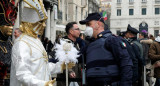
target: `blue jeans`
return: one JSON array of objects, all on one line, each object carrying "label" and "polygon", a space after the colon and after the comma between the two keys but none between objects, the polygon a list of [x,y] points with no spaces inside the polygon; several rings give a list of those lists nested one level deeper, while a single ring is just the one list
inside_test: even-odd
[{"label": "blue jeans", "polygon": [[154,86],[160,86],[160,78],[156,78],[156,82]]}]

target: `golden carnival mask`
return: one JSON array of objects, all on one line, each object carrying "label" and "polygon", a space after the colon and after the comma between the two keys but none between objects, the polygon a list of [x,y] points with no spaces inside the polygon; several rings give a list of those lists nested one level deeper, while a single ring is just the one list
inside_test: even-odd
[{"label": "golden carnival mask", "polygon": [[22,32],[27,34],[28,35],[36,38],[38,34],[39,35],[42,35],[45,27],[45,21],[46,21],[48,17],[47,18],[46,9],[45,11],[44,6],[42,0],[23,0],[24,8],[23,6],[22,17],[21,27],[20,28]]}]

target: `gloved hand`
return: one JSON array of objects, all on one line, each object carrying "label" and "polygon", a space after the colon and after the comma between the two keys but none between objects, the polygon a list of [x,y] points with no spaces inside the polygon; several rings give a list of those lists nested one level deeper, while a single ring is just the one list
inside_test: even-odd
[{"label": "gloved hand", "polygon": [[[70,69],[75,66],[75,63],[71,62],[70,61],[67,65],[68,65],[68,69]],[[62,65],[61,63],[62,72],[65,68],[66,69],[66,64],[64,63]]]},{"label": "gloved hand", "polygon": [[45,83],[45,86],[53,86],[54,82],[55,84],[56,78],[53,80],[51,80]]}]

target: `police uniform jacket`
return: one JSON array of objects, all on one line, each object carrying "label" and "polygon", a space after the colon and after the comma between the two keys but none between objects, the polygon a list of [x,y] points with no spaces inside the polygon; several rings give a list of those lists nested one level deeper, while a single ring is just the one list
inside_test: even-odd
[{"label": "police uniform jacket", "polygon": [[134,70],[133,75],[133,84],[138,78],[138,59],[137,59],[133,48],[130,42],[129,42],[125,39],[123,38],[124,41],[126,45],[126,47],[131,59],[132,59],[133,65],[133,72]]},{"label": "police uniform jacket", "polygon": [[125,43],[119,38],[117,36],[113,36],[111,32],[109,30],[105,30],[107,31],[104,31],[99,34],[98,33],[98,38],[93,42],[89,44],[87,49],[86,52],[86,60],[87,74],[87,78],[93,78],[98,81],[98,80],[105,81],[110,83],[121,80],[120,81],[120,86],[131,86],[132,82],[132,66],[133,64],[131,59],[127,51]]}]

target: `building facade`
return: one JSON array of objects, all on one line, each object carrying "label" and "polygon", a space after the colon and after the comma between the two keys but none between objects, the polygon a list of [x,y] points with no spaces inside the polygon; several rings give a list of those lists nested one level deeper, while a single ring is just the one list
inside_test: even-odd
[{"label": "building facade", "polygon": [[[55,41],[57,35],[62,35],[62,36],[66,35],[65,30],[65,25],[69,22],[76,21],[78,24],[83,33],[86,27],[84,25],[80,25],[79,22],[79,21],[85,19],[88,15],[90,9],[90,12],[99,12],[99,6],[98,6],[100,2],[99,0],[68,0],[43,0],[44,5],[47,13],[48,17],[46,24],[46,29],[45,27],[44,36],[43,34],[42,38],[46,37],[53,42]],[[20,20],[21,10],[21,5],[23,4],[20,4],[19,7],[18,17],[16,23],[14,27],[19,27]],[[91,3],[90,4],[90,5],[87,4]],[[93,3],[93,7],[92,5]]]},{"label": "building facade", "polygon": [[[84,25],[80,25],[79,22],[81,20],[85,19],[88,15],[88,13],[97,12],[99,12],[100,2],[99,0],[50,0],[52,4],[49,5],[54,5],[49,7],[50,11],[48,15],[50,14],[50,17],[53,18],[54,16],[54,19],[47,20],[51,22],[50,25],[49,24],[51,30],[47,30],[46,28],[45,33],[45,37],[49,37],[52,41],[53,43],[55,40],[57,35],[62,35],[62,36],[66,35],[65,30],[65,25],[69,22],[73,22],[73,21],[77,22],[80,28],[82,33],[84,32],[82,31],[84,31],[86,27]],[[52,10],[53,8],[53,12],[52,14]],[[56,16],[58,17],[55,18],[55,16]],[[48,14],[48,9],[47,12]]]},{"label": "building facade", "polygon": [[144,30],[148,31],[149,34],[154,34],[152,35],[157,36],[159,34],[160,28],[160,0],[112,0],[111,15],[111,32],[112,30],[113,34],[117,34],[121,31],[126,31],[128,24],[129,24],[133,27],[140,31],[144,29]]},{"label": "building facade", "polygon": [[88,13],[99,12],[100,4],[100,0],[88,0]]},{"label": "building facade", "polygon": [[[57,35],[62,35],[62,36],[66,35],[65,30],[65,26],[68,22],[72,22],[74,21],[78,23],[79,24],[79,21],[85,18],[86,18],[86,17],[88,14],[88,8],[87,3],[88,5],[88,0],[56,0],[57,2],[57,4],[54,8],[53,6],[54,12],[54,14],[52,15],[54,18],[54,22],[51,23],[54,25],[54,26],[50,28],[50,29],[54,28],[51,35],[50,34],[52,42],[54,42]],[[80,28],[82,31],[86,28],[83,26],[79,25]],[[54,17],[57,16],[57,18]],[[56,6],[56,11],[55,9]],[[47,34],[46,32],[45,34]]]}]

